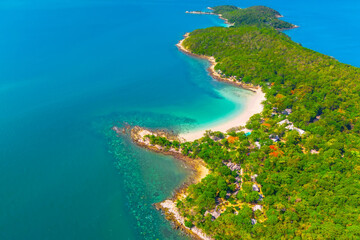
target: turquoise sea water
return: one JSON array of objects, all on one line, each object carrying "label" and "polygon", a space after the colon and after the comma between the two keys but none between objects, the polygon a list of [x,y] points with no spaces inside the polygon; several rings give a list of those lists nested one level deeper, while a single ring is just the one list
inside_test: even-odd
[{"label": "turquoise sea water", "polygon": [[270,1],[160,0],[118,1],[52,0],[5,0],[0,3],[0,211],[0,239],[187,239],[172,227],[151,205],[170,196],[175,188],[181,185],[189,173],[181,162],[140,149],[132,144],[127,137],[118,137],[109,129],[115,124],[126,122],[143,126],[176,130],[193,129],[202,124],[213,122],[242,110],[247,92],[213,81],[206,73],[207,62],[189,57],[179,52],[174,45],[181,39],[183,34],[192,30],[216,25],[221,26],[224,22],[213,16],[200,16],[183,14],[187,10],[196,10],[219,4],[233,4],[243,7],[259,4],[273,7],[285,15],[285,19],[302,27],[286,33],[305,46],[329,55],[349,64],[360,66],[359,19],[360,2],[352,1]]}]

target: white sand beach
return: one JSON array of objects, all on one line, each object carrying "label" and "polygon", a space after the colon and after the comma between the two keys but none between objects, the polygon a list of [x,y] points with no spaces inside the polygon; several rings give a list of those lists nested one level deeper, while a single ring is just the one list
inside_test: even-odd
[{"label": "white sand beach", "polygon": [[198,130],[186,132],[187,133],[182,133],[178,136],[187,141],[193,141],[202,137],[206,130],[217,131],[225,132],[233,127],[244,126],[251,116],[262,112],[263,108],[262,102],[265,100],[265,95],[259,87],[252,95],[248,97],[244,111],[238,115],[232,118],[227,121],[221,121],[217,124],[215,123],[212,125],[207,126]]}]

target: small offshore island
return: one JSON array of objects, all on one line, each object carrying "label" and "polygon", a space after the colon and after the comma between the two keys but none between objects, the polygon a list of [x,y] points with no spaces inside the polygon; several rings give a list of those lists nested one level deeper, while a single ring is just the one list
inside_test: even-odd
[{"label": "small offshore island", "polygon": [[333,58],[302,47],[279,30],[290,29],[298,26],[278,19],[282,15],[273,9],[261,6],[243,9],[233,6],[212,7],[213,13],[225,18],[232,25],[228,28],[218,27],[196,30],[185,37],[178,45],[179,49],[189,54],[208,59],[212,64],[209,72],[215,78],[265,95],[263,106],[245,123],[240,122],[227,132],[208,131],[199,139],[190,142],[165,132],[135,127],[131,130],[131,137],[136,144],[157,152],[174,156],[188,164],[194,171],[194,177],[170,199],[155,205],[173,222],[196,239],[356,239],[360,238],[360,83],[360,69],[337,61]]}]

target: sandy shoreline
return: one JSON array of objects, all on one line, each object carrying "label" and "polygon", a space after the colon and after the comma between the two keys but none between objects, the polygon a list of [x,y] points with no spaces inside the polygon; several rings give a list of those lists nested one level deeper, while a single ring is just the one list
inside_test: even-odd
[{"label": "sandy shoreline", "polygon": [[197,55],[192,53],[183,46],[184,40],[189,37],[189,32],[184,35],[185,38],[179,42],[176,46],[183,52],[189,55],[199,58],[205,59],[209,61],[211,65],[208,69],[211,76],[219,81],[224,82],[252,91],[254,93],[247,100],[245,110],[238,115],[224,122],[221,122],[217,124],[215,122],[214,124],[198,130],[186,133],[181,133],[179,136],[180,139],[184,139],[186,141],[193,141],[202,137],[206,130],[218,131],[225,132],[233,127],[244,126],[250,117],[263,111],[263,107],[262,102],[266,100],[265,95],[262,91],[260,87],[255,86],[236,81],[232,78],[225,78],[220,75],[215,69],[216,64],[214,57],[205,56]]},{"label": "sandy shoreline", "polygon": [[262,112],[263,108],[262,102],[265,100],[265,94],[259,89],[249,97],[248,96],[245,109],[241,113],[234,117],[224,122],[221,122],[217,124],[207,126],[198,130],[180,134],[178,137],[187,141],[193,141],[202,137],[203,137],[206,130],[225,132],[232,128],[241,126],[245,126],[247,121],[255,114]]}]

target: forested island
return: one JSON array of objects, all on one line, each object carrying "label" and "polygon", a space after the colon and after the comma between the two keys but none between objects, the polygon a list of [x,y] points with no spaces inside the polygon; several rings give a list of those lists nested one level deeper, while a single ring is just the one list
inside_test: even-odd
[{"label": "forested island", "polygon": [[188,229],[199,229],[206,234],[196,236],[206,239],[360,239],[360,69],[340,62],[333,58],[308,49],[293,41],[278,29],[291,28],[295,25],[276,19],[281,16],[277,11],[261,6],[248,8],[243,10],[233,6],[220,6],[212,8],[216,14],[220,14],[231,23],[235,23],[232,28],[214,27],[194,31],[182,42],[182,46],[195,55],[213,57],[216,62],[215,70],[224,77],[236,81],[261,87],[266,96],[263,113],[252,116],[245,126],[233,129],[225,133],[208,131],[202,138],[192,142],[185,142],[150,133],[142,136],[141,143],[150,146],[157,146],[162,152],[171,152],[185,156],[191,159],[203,160],[210,173],[198,183],[190,185],[182,194],[176,196],[174,200],[178,212]]},{"label": "forested island", "polygon": [[238,8],[239,7],[224,5],[226,6],[219,6],[211,8],[214,14],[219,15],[225,19],[230,23],[234,24],[235,27],[244,26],[249,26],[251,25],[259,27],[271,27],[279,30],[295,28],[297,26],[279,19],[277,19],[283,16],[280,13],[273,9],[263,6],[255,6],[244,9]]}]

